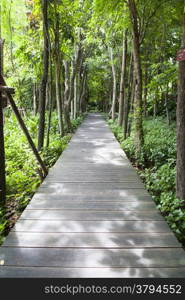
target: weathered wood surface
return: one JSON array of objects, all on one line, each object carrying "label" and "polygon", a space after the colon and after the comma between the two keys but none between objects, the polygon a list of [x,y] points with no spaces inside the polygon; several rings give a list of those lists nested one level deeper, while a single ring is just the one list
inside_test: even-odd
[{"label": "weathered wood surface", "polygon": [[156,207],[152,199],[145,189],[141,181],[103,119],[99,114],[90,114],[77,131],[67,148],[51,170],[33,198],[8,236],[0,250],[0,277],[119,277],[185,277],[185,253]]}]

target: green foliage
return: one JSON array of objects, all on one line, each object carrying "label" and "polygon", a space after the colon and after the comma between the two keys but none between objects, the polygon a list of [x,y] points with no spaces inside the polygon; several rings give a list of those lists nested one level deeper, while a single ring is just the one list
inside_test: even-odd
[{"label": "green foliage", "polygon": [[[144,120],[144,135],[145,137],[141,155],[138,162],[140,167],[138,172],[144,182],[147,189],[152,196],[158,208],[164,216],[170,227],[174,232],[181,243],[185,244],[185,205],[184,201],[177,199],[175,195],[176,173],[176,145],[175,124],[171,124],[170,128],[162,118],[153,119]],[[108,121],[111,128],[116,137],[121,144],[121,146],[133,163],[136,163],[134,139],[134,133],[132,130],[131,136],[124,140],[123,137],[122,128],[119,127],[116,122]]]},{"label": "green foliage", "polygon": [[[8,112],[6,113],[5,128],[5,140],[6,162],[6,171],[7,175],[6,179],[7,183],[7,209],[6,213],[11,214],[19,215],[22,210],[26,207],[32,196],[40,184],[41,182],[40,173],[40,169],[30,148],[25,137],[20,128],[14,115]],[[53,112],[52,119],[50,137],[50,143],[48,148],[44,148],[41,154],[47,167],[51,167],[56,161],[71,139],[71,133],[61,138],[58,134],[58,127],[57,114]],[[27,127],[35,142],[37,139],[38,117],[28,114],[25,120]],[[0,210],[0,244],[3,240],[3,236],[9,225],[9,221],[5,220],[5,211]],[[77,119],[72,121],[73,132],[83,120],[83,116],[79,116]]]},{"label": "green foliage", "polygon": [[112,121],[114,120],[109,120],[108,123],[115,136],[118,140],[120,143],[124,140],[123,137],[123,131],[121,127],[117,125],[117,122]]},{"label": "green foliage", "polygon": [[145,140],[144,144],[143,149],[145,160],[145,166],[154,166],[154,164],[157,168],[162,165],[169,162],[172,163],[172,159],[174,164],[175,164],[176,154],[176,142],[175,127],[173,123],[170,127],[160,118],[155,118],[157,119],[153,119],[145,121],[144,122],[144,132]]}]

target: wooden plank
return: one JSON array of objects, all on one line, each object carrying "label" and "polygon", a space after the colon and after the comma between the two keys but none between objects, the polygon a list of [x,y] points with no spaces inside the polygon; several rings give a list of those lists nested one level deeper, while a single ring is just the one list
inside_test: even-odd
[{"label": "wooden plank", "polygon": [[16,278],[14,277],[23,278],[102,278],[100,277],[107,278],[185,278],[185,267],[179,268],[120,268],[60,268],[54,267],[56,268],[48,267],[17,267],[13,266],[11,267],[0,267],[0,277],[7,278]]},{"label": "wooden plank", "polygon": [[112,176],[135,176],[139,178],[135,171],[128,166],[122,167],[120,169],[116,170],[114,165],[114,168],[111,168],[111,166],[102,166],[98,164],[91,164],[87,163],[81,164],[76,164],[66,163],[66,165],[62,164],[54,166],[49,172],[49,175],[53,174],[51,175],[59,174],[60,172],[61,176],[64,172],[67,175],[77,174],[81,174],[81,172],[85,172],[83,173],[89,175],[93,174],[96,175],[101,176],[105,175],[106,177],[109,173]]},{"label": "wooden plank", "polygon": [[115,203],[111,201],[107,202],[107,201],[102,202],[90,201],[72,201],[56,200],[52,200],[51,202],[51,199],[47,200],[43,199],[45,200],[39,200],[41,201],[35,200],[31,201],[27,208],[30,209],[57,209],[78,210],[84,210],[105,211],[119,211],[130,210],[139,211],[156,210],[156,206],[153,201],[149,202],[141,202],[143,201],[137,202],[115,202]]},{"label": "wooden plank", "polygon": [[[49,183],[46,185],[43,181],[43,184],[39,187],[38,192],[54,193],[62,195],[63,194],[67,195],[68,194],[73,195],[71,194],[79,195],[77,194],[84,195],[89,195],[93,194],[94,195],[98,194],[109,195],[111,194],[116,196],[125,195],[123,196],[128,196],[132,194],[141,196],[142,195],[149,195],[147,191],[144,189],[144,185],[135,183],[133,184],[129,183],[122,183],[102,182],[98,182],[94,183],[86,182],[87,183],[81,182],[66,182],[62,183],[58,182],[54,183]],[[138,190],[141,189],[141,191]]]},{"label": "wooden plank", "polygon": [[148,211],[144,212],[144,211],[139,212],[135,211],[124,211],[120,212],[116,211],[109,212],[111,211],[89,211],[91,212],[83,211],[75,211],[69,210],[71,211],[63,210],[30,210],[27,208],[23,213],[21,216],[21,219],[44,220],[87,220],[91,221],[96,220],[125,220],[123,221],[130,220],[135,220],[162,221],[163,219],[161,215],[156,211]]},{"label": "wooden plank", "polygon": [[44,233],[14,232],[10,232],[8,236],[3,245],[5,247],[46,247],[44,248],[50,247],[54,248],[58,247],[71,248],[150,248],[161,247],[165,248],[174,247],[180,247],[180,245],[172,233],[160,233],[160,235],[157,233],[92,233]]},{"label": "wooden plank", "polygon": [[76,175],[82,173],[80,172],[84,172],[84,174],[91,175],[91,174],[98,175],[102,175],[103,172],[106,177],[109,173],[112,176],[124,176],[131,175],[135,176],[139,178],[135,171],[129,167],[130,166],[123,168],[117,170],[110,167],[112,166],[106,167],[102,166],[98,164],[94,165],[85,163],[83,164],[75,164],[67,163],[64,165],[62,164],[54,166],[49,172],[49,175],[47,176],[58,174],[56,175],[65,173],[65,175],[70,175],[74,174]]},{"label": "wooden plank", "polygon": [[122,201],[123,202],[138,202],[142,201],[149,202],[153,202],[153,201],[150,195],[144,190],[133,190],[135,191],[130,190],[126,190],[122,192],[113,191],[109,190],[110,194],[106,190],[103,194],[103,191],[96,191],[93,193],[87,193],[85,190],[84,193],[80,190],[76,190],[76,195],[72,188],[71,190],[63,189],[58,193],[57,191],[52,193],[50,189],[50,193],[47,193],[45,188],[40,188],[40,191],[35,194],[32,199],[32,201],[50,200],[50,202],[52,198],[53,201],[57,200],[61,201],[61,200],[73,202],[76,201],[88,201],[105,202],[109,201],[113,202],[113,203]]},{"label": "wooden plank", "polygon": [[[75,152],[74,154],[70,153],[63,153],[63,157],[62,159],[64,163],[69,161],[72,162],[72,161],[79,162],[91,162],[102,163],[106,163],[107,160],[111,160],[113,165],[114,164],[121,162],[122,164],[123,160],[123,157],[118,155],[117,156],[113,154],[102,155],[97,156],[95,153],[94,155],[91,153],[84,153],[80,154]],[[87,156],[88,155],[90,156]]]},{"label": "wooden plank", "polygon": [[12,231],[29,232],[54,232],[52,233],[59,232],[101,232],[118,232],[122,233],[137,232],[147,232],[160,233],[171,232],[168,225],[165,221],[150,221],[152,222],[144,221],[88,221],[80,220],[80,221],[50,220],[49,221],[45,220],[25,220],[19,219],[12,230]]},{"label": "wooden plank", "polygon": [[69,174],[63,173],[62,176],[59,172],[59,174],[56,173],[47,177],[42,186],[47,185],[54,182],[80,182],[92,182],[90,183],[97,182],[109,182],[113,183],[115,182],[132,183],[143,186],[142,182],[141,181],[138,177],[137,175],[126,175],[120,174],[122,175],[116,174],[118,175],[107,174],[99,175],[95,175],[95,173],[90,174],[84,173],[83,172],[78,174],[73,173]]},{"label": "wooden plank", "polygon": [[0,256],[1,265],[12,266],[10,265],[19,266],[24,266],[29,267],[33,266],[42,267],[53,267],[74,268],[78,268],[82,267],[82,261],[83,263],[83,267],[88,268],[130,268],[134,268],[138,267],[141,268],[145,266],[149,268],[156,267],[154,268],[169,267],[183,267],[185,264],[185,259],[183,250],[179,248],[159,249],[79,249],[43,248],[6,248],[1,247]]}]

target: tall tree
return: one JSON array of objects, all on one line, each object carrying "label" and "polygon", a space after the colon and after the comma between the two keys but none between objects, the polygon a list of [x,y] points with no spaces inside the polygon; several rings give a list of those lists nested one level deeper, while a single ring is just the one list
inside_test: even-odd
[{"label": "tall tree", "polygon": [[139,29],[138,14],[136,5],[135,0],[128,0],[128,6],[129,8],[132,25],[133,41],[133,52],[134,60],[135,82],[135,103],[134,107],[135,129],[135,138],[136,152],[136,156],[139,156],[143,142],[143,136],[142,115],[142,70],[141,66],[140,45],[140,36]]},{"label": "tall tree", "polygon": [[112,73],[113,81],[112,98],[112,109],[111,107],[112,118],[113,122],[115,120],[116,106],[116,97],[117,95],[116,90],[117,84],[116,73],[115,62],[114,64],[113,48],[111,47],[109,47],[109,51],[111,63]]},{"label": "tall tree", "polygon": [[[176,115],[177,117],[177,168],[176,189],[176,193],[178,198],[183,199],[185,200],[185,60],[183,60],[179,62],[179,75],[178,90],[177,111]],[[183,31],[181,47],[185,52],[185,0],[184,2],[183,23]]]},{"label": "tall tree", "polygon": [[[3,206],[4,206],[6,197],[6,186],[5,167],[5,159],[4,140],[4,128],[3,109],[3,100],[2,93],[0,90],[0,207]],[[3,75],[3,46],[4,42],[1,36],[1,19],[0,22],[0,74]],[[1,16],[1,2],[0,4],[0,18]],[[0,82],[1,85],[3,83],[1,82]]]},{"label": "tall tree", "polygon": [[120,78],[121,76],[120,82],[120,86],[119,103],[119,109],[118,122],[119,126],[122,126],[123,122],[124,106],[125,87],[126,67],[127,49],[127,30],[124,30],[123,35],[123,42],[122,59],[121,73]]},{"label": "tall tree", "polygon": [[40,151],[42,148],[44,144],[45,122],[45,116],[46,96],[47,83],[48,77],[49,57],[49,39],[48,18],[48,0],[42,0],[41,5],[42,9],[43,25],[44,47],[43,52],[43,71],[40,88],[39,110],[40,114],[39,122],[38,139],[38,150]]}]

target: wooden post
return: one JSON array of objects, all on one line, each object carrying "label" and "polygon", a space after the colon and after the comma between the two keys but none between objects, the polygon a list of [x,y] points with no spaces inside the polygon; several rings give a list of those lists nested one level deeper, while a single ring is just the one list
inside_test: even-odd
[{"label": "wooden post", "polygon": [[32,150],[35,156],[43,171],[44,177],[47,176],[48,172],[46,167],[39,154],[33,141],[23,120],[15,103],[11,94],[13,91],[13,89],[6,87],[6,83],[1,75],[0,76],[0,84],[2,84],[4,85],[0,87],[0,91],[3,90],[6,94],[13,111],[14,111],[15,114],[20,126],[22,129],[25,135]]}]

